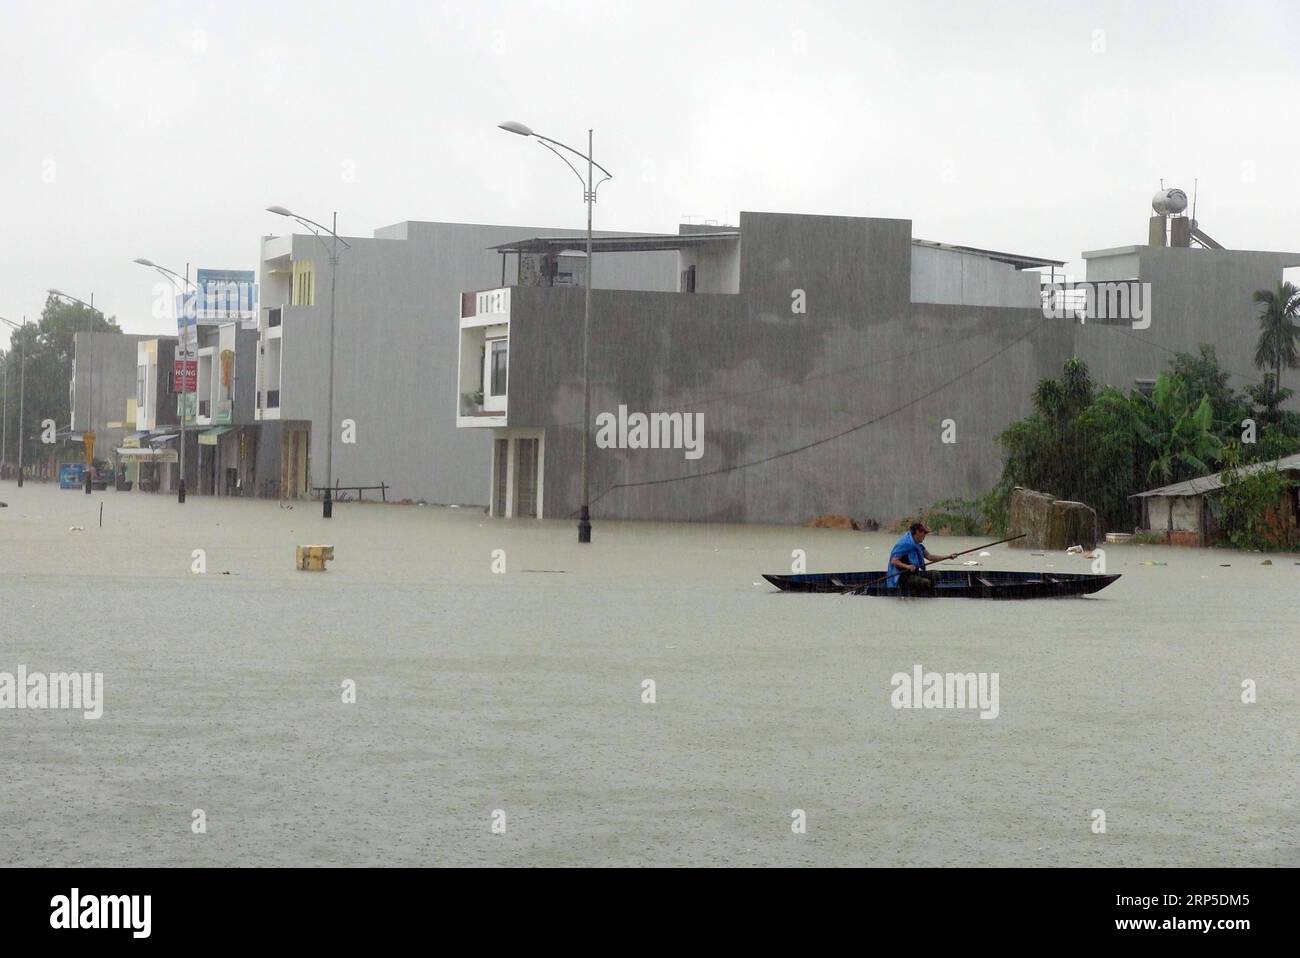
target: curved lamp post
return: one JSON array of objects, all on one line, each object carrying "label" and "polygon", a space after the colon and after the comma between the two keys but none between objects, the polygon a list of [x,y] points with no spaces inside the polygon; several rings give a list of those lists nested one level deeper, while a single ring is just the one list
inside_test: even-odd
[{"label": "curved lamp post", "polygon": [[[593,130],[588,129],[588,150],[585,154],[556,140],[537,133],[527,126],[516,121],[504,121],[497,126],[508,132],[536,139],[540,144],[553,152],[575,173],[583,187],[587,211],[586,252],[586,272],[583,335],[583,386],[584,402],[582,436],[581,472],[582,498],[578,528],[578,542],[590,544],[591,536],[589,482],[589,457],[591,410],[589,347],[592,277],[592,231],[593,209],[599,185],[614,175],[592,159]],[[575,155],[588,163],[586,180],[557,147]],[[593,167],[602,170],[604,177],[600,182],[593,182]]]},{"label": "curved lamp post", "polygon": [[[336,291],[336,277],[339,258],[339,243],[350,250],[350,245],[337,234],[337,210],[333,214],[332,227],[327,227],[309,218],[293,212],[284,206],[275,205],[266,207],[268,212],[293,219],[311,231],[329,252],[331,269],[329,337],[329,362],[326,441],[326,477],[322,518],[332,518],[332,450],[335,430],[333,409],[334,393]],[[332,236],[332,245],[326,245],[321,235],[322,231]]]},{"label": "curved lamp post", "polygon": [[[185,478],[187,429],[186,428],[186,414],[188,410],[187,392],[183,390],[181,394],[181,409],[180,413],[181,439],[179,461],[179,477],[177,499],[178,505],[186,502],[186,483]],[[186,285],[192,287],[198,292],[198,286],[186,276],[181,275],[146,258],[138,257],[133,260],[134,263],[154,270],[180,288],[184,298]],[[186,342],[181,342],[182,361],[186,363],[184,368],[187,374],[189,355]],[[189,376],[183,374],[182,385]]]},{"label": "curved lamp post", "polygon": [[[25,387],[25,366],[26,336],[24,331],[20,353],[20,408],[18,424],[19,445],[17,485],[20,489],[23,485],[23,426]],[[6,360],[5,369],[5,423],[3,440],[0,440],[0,448],[5,448],[7,441],[7,381],[9,364]],[[21,325],[10,320],[0,317],[0,321],[23,332],[27,324],[25,316]]]}]

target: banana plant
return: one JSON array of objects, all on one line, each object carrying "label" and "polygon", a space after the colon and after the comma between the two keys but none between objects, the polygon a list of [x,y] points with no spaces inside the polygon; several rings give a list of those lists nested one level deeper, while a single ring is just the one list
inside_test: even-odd
[{"label": "banana plant", "polygon": [[1147,479],[1170,483],[1210,472],[1223,455],[1223,444],[1213,431],[1213,409],[1209,396],[1204,396],[1194,407],[1189,400],[1186,384],[1182,379],[1163,373],[1157,378],[1152,394],[1144,405],[1143,414],[1133,423],[1136,433],[1149,450],[1152,457]]}]

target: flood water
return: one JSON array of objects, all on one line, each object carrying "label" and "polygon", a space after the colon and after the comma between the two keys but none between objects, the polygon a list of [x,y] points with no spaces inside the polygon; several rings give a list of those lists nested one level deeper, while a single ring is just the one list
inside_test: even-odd
[{"label": "flood water", "polygon": [[[1107,546],[1107,569],[1124,577],[1092,598],[1034,602],[922,601],[775,593],[759,573],[791,571],[791,550],[806,550],[808,572],[883,569],[893,535],[793,528],[594,522],[594,544],[579,547],[572,523],[490,521],[477,510],[340,503],[326,522],[318,504],[274,502],[77,491],[0,482],[0,672],[103,672],[103,718],[68,711],[0,709],[0,865],[1300,865],[1300,558],[1140,546]],[[998,716],[986,720],[974,709],[893,709],[891,675],[924,671],[998,673]],[[1089,559],[997,547],[983,568],[1091,572]],[[325,574],[295,571],[295,545],[333,543],[336,557]],[[979,544],[933,535],[926,546],[940,554]],[[206,573],[192,573],[194,549],[205,550]],[[1255,682],[1257,702],[1242,703],[1242,681]],[[807,833],[792,832],[793,811],[803,810]],[[193,832],[194,810],[202,810],[206,832]]]}]

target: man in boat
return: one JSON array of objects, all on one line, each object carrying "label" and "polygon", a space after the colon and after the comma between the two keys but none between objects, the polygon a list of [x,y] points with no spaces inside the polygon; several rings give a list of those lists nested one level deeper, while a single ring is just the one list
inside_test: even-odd
[{"label": "man in boat", "polygon": [[905,593],[919,595],[932,595],[936,586],[939,573],[927,572],[925,568],[927,562],[935,562],[953,558],[955,554],[940,557],[930,554],[922,544],[930,530],[923,522],[912,522],[908,530],[896,543],[890,553],[887,586],[892,589],[899,588]]}]

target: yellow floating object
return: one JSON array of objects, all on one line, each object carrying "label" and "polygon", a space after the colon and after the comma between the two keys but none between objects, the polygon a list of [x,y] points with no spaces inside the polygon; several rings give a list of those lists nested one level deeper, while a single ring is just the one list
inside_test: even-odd
[{"label": "yellow floating object", "polygon": [[327,571],[324,564],[334,558],[334,547],[330,545],[321,545],[299,545],[296,550],[296,566],[299,571]]}]

